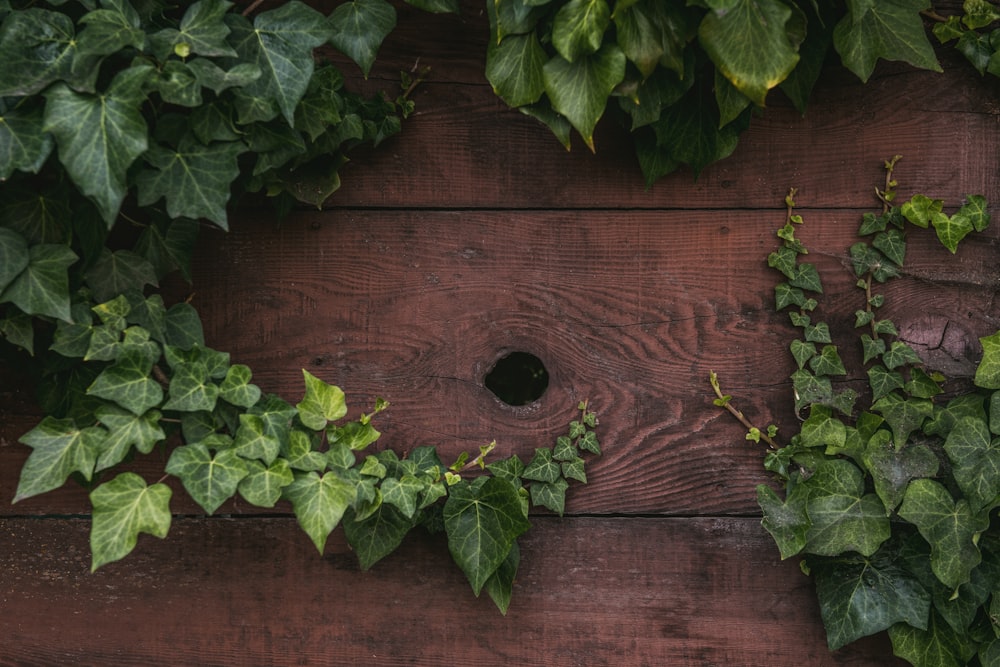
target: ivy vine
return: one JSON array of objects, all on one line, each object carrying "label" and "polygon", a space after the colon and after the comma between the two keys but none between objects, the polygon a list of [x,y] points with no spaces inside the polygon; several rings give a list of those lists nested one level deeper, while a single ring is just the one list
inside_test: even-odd
[{"label": "ivy vine", "polygon": [[[825,323],[814,319],[823,289],[815,266],[800,259],[808,252],[795,235],[802,218],[794,213],[794,191],[787,197],[787,221],[777,234],[782,243],[767,260],[785,279],[775,286],[775,310],[786,311],[800,334],[789,346],[797,368],[791,377],[795,409],[804,419],[784,446],[777,442],[778,428],[755,428],[722,391],[717,376],[711,375],[717,405],[730,412],[748,428],[747,439],[768,444],[764,466],[784,488],[783,498],[769,485],[759,485],[756,496],[763,513],[763,527],[772,535],[782,558],[800,556],[803,571],[813,578],[831,651],[863,637],[887,630],[896,655],[919,667],[942,667],[997,664],[1000,659],[1000,538],[993,516],[1000,505],[1000,332],[980,339],[984,353],[973,380],[977,391],[943,399],[943,376],[927,368],[915,350],[899,339],[895,323],[879,314],[887,299],[878,286],[902,274],[909,228],[933,228],[940,242],[953,254],[967,234],[984,231],[991,219],[983,196],[971,196],[952,214],[945,213],[943,201],[919,195],[897,204],[892,174],[897,158],[887,162],[886,184],[879,192],[883,210],[864,215],[858,233],[864,240],[850,247],[849,256],[860,294],[854,323],[859,332],[863,368],[848,371]],[[836,388],[835,378],[867,376],[866,392]]]}]

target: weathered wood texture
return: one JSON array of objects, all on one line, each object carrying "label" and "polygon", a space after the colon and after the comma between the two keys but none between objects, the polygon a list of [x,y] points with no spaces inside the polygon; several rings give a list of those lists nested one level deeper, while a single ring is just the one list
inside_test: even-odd
[{"label": "weathered wood texture", "polygon": [[[942,51],[943,75],[883,64],[866,86],[837,68],[829,68],[804,119],[777,95],[731,157],[700,174],[679,173],[645,189],[625,134],[606,122],[598,129],[596,157],[579,143],[567,154],[542,126],[499,103],[482,77],[487,25],[478,1],[468,0],[460,17],[426,15],[400,4],[399,23],[368,82],[352,74],[353,86],[391,88],[396,72],[419,63],[434,68],[400,137],[350,163],[328,211],[299,211],[279,226],[258,210],[234,210],[230,234],[207,233],[197,260],[192,302],[205,314],[208,342],[252,367],[262,388],[297,400],[303,368],[343,387],[354,410],[367,410],[377,395],[393,403],[378,419],[383,445],[402,451],[430,443],[449,456],[497,438],[501,452],[526,456],[561,433],[578,399],[589,398],[600,415],[604,455],[589,465],[590,484],[571,490],[566,520],[538,516],[525,548],[510,617],[499,617],[486,599],[475,600],[439,541],[418,536],[370,573],[360,573],[338,533],[321,559],[281,505],[269,517],[234,502],[219,510],[233,519],[179,519],[166,542],[143,538],[132,557],[88,575],[87,522],[50,517],[87,514],[86,494],[73,486],[9,506],[27,450],[15,441],[38,418],[27,387],[0,373],[0,625],[5,637],[0,663],[340,664],[885,665],[892,661],[883,637],[829,655],[809,582],[792,563],[782,563],[759,521],[753,487],[765,481],[759,450],[745,442],[738,426],[712,405],[707,373],[713,369],[752,419],[793,430],[787,345],[793,329],[770,308],[775,277],[764,261],[784,216],[782,198],[793,185],[807,223],[800,233],[826,281],[822,311],[849,360],[855,360],[853,311],[862,304],[845,259],[862,212],[872,208],[882,160],[900,152],[901,195],[924,191],[955,207],[970,192],[1000,199],[997,85],[983,82],[956,56]],[[887,313],[936,369],[967,379],[979,355],[977,338],[1000,329],[998,225],[950,257],[927,235],[913,235],[906,278],[889,287]],[[497,359],[511,351],[529,351],[544,361],[552,380],[541,400],[523,407],[508,407],[483,387],[483,377]],[[132,464],[151,480],[163,473],[161,458]],[[175,512],[199,513],[178,489]]]}]

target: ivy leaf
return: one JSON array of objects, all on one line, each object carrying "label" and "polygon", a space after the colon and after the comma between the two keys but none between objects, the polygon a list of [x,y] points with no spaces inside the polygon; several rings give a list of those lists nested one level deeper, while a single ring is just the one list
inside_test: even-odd
[{"label": "ivy leaf", "polygon": [[95,468],[95,473],[112,467],[125,459],[133,446],[144,455],[150,453],[157,442],[162,441],[166,436],[160,425],[161,413],[156,410],[150,410],[139,416],[113,405],[104,405],[96,410],[96,417],[108,431],[108,435],[102,444]]},{"label": "ivy leaf", "polygon": [[552,482],[532,482],[530,485],[530,494],[532,505],[544,507],[562,516],[565,509],[565,495],[569,485],[568,481],[560,476]]},{"label": "ivy leaf", "polygon": [[323,471],[327,466],[327,459],[324,454],[314,449],[312,438],[306,433],[298,429],[291,431],[282,453],[292,468],[301,471]]},{"label": "ivy leaf", "polygon": [[317,431],[324,429],[329,421],[334,421],[343,417],[347,411],[344,392],[338,387],[326,383],[303,369],[303,375],[305,382],[305,397],[296,405],[300,419],[305,426]]},{"label": "ivy leaf", "polygon": [[989,526],[988,516],[972,513],[967,500],[961,499],[956,502],[941,483],[927,479],[916,479],[909,483],[899,510],[900,517],[914,524],[931,548],[931,567],[936,577],[946,586],[953,590],[969,580],[971,571],[980,563],[981,555],[977,545],[978,535]]},{"label": "ivy leaf", "polygon": [[520,558],[519,545],[515,542],[506,558],[486,582],[484,587],[488,594],[502,614],[506,615],[511,600],[513,584],[515,580]]},{"label": "ivy leaf", "polygon": [[569,0],[554,16],[552,28],[552,43],[556,50],[566,61],[573,63],[579,58],[595,53],[600,49],[604,35],[610,24],[611,12],[606,0]]},{"label": "ivy leaf", "polygon": [[970,224],[975,231],[980,232],[984,231],[990,223],[991,217],[987,210],[987,202],[984,196],[978,195],[972,195],[967,197],[966,203],[962,205],[953,217],[963,218]]},{"label": "ivy leaf", "polygon": [[909,444],[900,450],[892,446],[890,432],[880,429],[868,442],[863,458],[865,464],[872,476],[876,492],[888,512],[895,510],[902,500],[905,491],[910,481],[914,479],[932,477],[937,474],[939,465],[937,457],[925,444]]},{"label": "ivy leaf", "polygon": [[925,420],[933,416],[933,403],[929,399],[913,398],[903,399],[897,394],[893,392],[877,400],[872,406],[872,410],[880,414],[892,430],[894,443],[897,448],[903,447],[908,440],[911,433],[919,429]]},{"label": "ivy leaf", "polygon": [[431,13],[459,13],[460,7],[458,0],[406,0],[408,4]]},{"label": "ivy leaf", "polygon": [[926,626],[931,607],[931,596],[914,576],[890,558],[882,557],[878,554],[870,558],[854,554],[844,554],[835,559],[818,558],[809,560],[810,571],[815,580],[817,596],[830,650],[834,651],[860,638],[878,633],[898,623],[905,623],[919,628]]},{"label": "ivy leaf", "polygon": [[4,63],[0,76],[0,97],[33,95],[43,90],[52,83],[69,77],[78,51],[78,45],[72,20],[66,13],[33,8],[13,12],[5,18],[0,29],[0,62]]},{"label": "ivy leaf", "polygon": [[884,354],[882,360],[886,367],[891,370],[907,364],[914,365],[924,363],[919,356],[909,345],[899,341],[893,341],[889,348]]},{"label": "ivy leaf", "polygon": [[577,58],[575,62],[570,62],[560,56],[556,56],[543,65],[543,76],[546,92],[554,110],[567,118],[572,125],[580,134],[589,148],[594,151],[593,132],[606,107],[608,98],[614,89],[624,78],[626,59],[624,54],[616,44],[606,44],[594,54]]},{"label": "ivy leaf", "polygon": [[839,355],[835,345],[825,345],[819,355],[815,356],[809,361],[810,367],[816,376],[835,375],[846,375],[847,371]]},{"label": "ivy leaf", "polygon": [[51,135],[43,130],[43,113],[40,107],[33,108],[28,106],[9,109],[0,114],[0,180],[6,180],[17,170],[34,173],[38,173],[50,154],[54,145]]},{"label": "ivy leaf", "polygon": [[223,229],[228,229],[226,210],[230,195],[230,184],[239,174],[237,157],[248,149],[242,141],[216,142],[206,145],[190,137],[181,143],[178,149],[170,150],[158,145],[151,146],[144,158],[151,168],[143,170],[137,178],[139,206],[149,206],[162,197],[166,200],[168,215],[172,218],[186,217],[192,219],[207,218]]},{"label": "ivy leaf", "polygon": [[177,51],[183,51],[185,59],[190,54],[198,54],[204,56],[236,56],[235,52],[225,40],[230,31],[223,20],[232,3],[224,0],[201,0],[190,5],[185,12],[177,29],[169,28],[150,36],[159,57],[163,60],[172,52],[178,55]]},{"label": "ivy leaf", "polygon": [[351,450],[358,451],[365,449],[382,435],[374,428],[370,422],[366,423],[354,421],[339,427],[333,426],[327,426],[327,435],[330,445],[343,444]]},{"label": "ivy leaf", "polygon": [[809,493],[806,510],[811,523],[807,535],[806,552],[820,555],[835,556],[847,551],[855,551],[866,556],[871,556],[892,533],[884,506],[875,494],[865,493],[864,475],[852,462],[842,459],[824,459],[807,482]]},{"label": "ivy leaf", "polygon": [[[59,244],[41,244],[31,246],[28,250],[28,263],[0,295],[0,303],[11,302],[27,314],[53,317],[71,323],[69,284],[67,269],[77,261],[78,257],[69,247]],[[6,247],[16,251],[16,243]],[[11,266],[17,266],[20,262],[14,259]]]},{"label": "ivy leaf", "polygon": [[0,295],[29,264],[29,246],[26,240],[18,233],[5,227],[0,227]]},{"label": "ivy leaf", "polygon": [[799,339],[794,339],[790,345],[790,350],[794,359],[795,359],[800,370],[804,368],[805,364],[811,360],[817,353],[815,344],[811,342],[806,342]]},{"label": "ivy leaf", "polygon": [[618,43],[629,60],[636,65],[644,79],[653,74],[666,52],[665,37],[663,27],[656,22],[657,14],[646,5],[635,5],[624,6],[617,2],[613,18],[617,34]]},{"label": "ivy leaf", "polygon": [[892,643],[894,654],[914,665],[933,665],[937,667],[961,667],[967,664],[972,656],[972,647],[967,637],[960,634],[946,622],[938,612],[931,608],[926,631],[905,623],[897,624],[889,628],[888,633]]},{"label": "ivy leaf", "polygon": [[927,0],[881,0],[877,2],[865,2],[863,11],[859,13],[850,12],[834,27],[834,45],[841,57],[843,64],[865,83],[871,75],[878,59],[904,61],[915,67],[938,72],[942,71],[929,41],[919,12],[929,6]]},{"label": "ivy leaf", "polygon": [[934,218],[932,222],[939,240],[953,255],[957,250],[958,245],[973,229],[973,223],[970,217],[959,215],[955,215],[950,217],[943,214]]},{"label": "ivy leaf", "polygon": [[761,484],[756,489],[757,501],[764,515],[761,524],[773,538],[783,560],[800,553],[805,546],[810,523],[806,510],[804,494],[792,493],[785,502],[769,486]]},{"label": "ivy leaf", "polygon": [[787,77],[799,61],[797,50],[790,41],[785,27],[793,13],[790,8],[778,0],[715,0],[708,3],[710,8],[699,26],[699,41],[720,72],[734,87],[760,107],[764,106],[767,93]]},{"label": "ivy leaf", "polygon": [[246,461],[248,474],[239,483],[237,489],[241,496],[248,502],[256,506],[270,508],[274,506],[280,498],[284,488],[291,484],[294,480],[294,476],[290,467],[285,459],[276,459],[269,466],[257,460]]},{"label": "ivy leaf", "polygon": [[842,421],[834,416],[830,407],[819,404],[813,404],[810,411],[810,415],[802,424],[800,433],[802,445],[806,447],[833,447],[840,448],[844,446],[846,439],[846,426]]},{"label": "ivy leaf", "polygon": [[255,405],[260,398],[261,394],[260,388],[250,383],[252,372],[248,366],[241,364],[235,364],[228,369],[225,377],[219,387],[219,397],[233,405],[247,409]]},{"label": "ivy leaf", "polygon": [[355,498],[356,493],[354,485],[338,476],[336,472],[330,471],[321,477],[317,472],[309,472],[296,475],[294,481],[284,489],[284,496],[290,501],[299,524],[313,542],[320,554],[324,551],[326,540]]},{"label": "ivy leaf", "polygon": [[900,211],[905,218],[912,223],[922,228],[926,228],[936,219],[943,216],[943,200],[937,199],[933,199],[921,194],[917,194],[902,205]]},{"label": "ivy leaf", "polygon": [[236,432],[234,443],[235,451],[242,457],[246,459],[258,459],[269,465],[274,462],[280,452],[281,442],[268,428],[264,418],[256,414],[244,413],[239,416],[240,424]]},{"label": "ivy leaf", "polygon": [[94,201],[109,229],[113,225],[126,192],[126,172],[137,157],[146,151],[148,129],[139,108],[146,96],[143,87],[153,70],[152,66],[132,66],[116,75],[103,95],[77,93],[61,82],[46,90],[45,130],[52,133],[56,141],[60,161],[77,187]]},{"label": "ivy leaf", "polygon": [[561,476],[561,469],[559,463],[553,460],[552,450],[549,448],[537,448],[534,455],[521,474],[522,478],[547,483],[555,483]]},{"label": "ivy leaf", "polygon": [[163,400],[163,391],[160,385],[150,376],[153,362],[149,354],[137,349],[129,349],[122,351],[114,363],[102,371],[87,389],[87,394],[111,401],[139,416],[158,405]]},{"label": "ivy leaf", "polygon": [[822,293],[822,286],[818,272],[814,265],[806,263],[798,265],[795,275],[789,281],[790,285],[814,292],[818,293]]},{"label": "ivy leaf", "polygon": [[789,306],[793,305],[801,307],[805,303],[806,299],[804,292],[800,289],[792,286],[789,283],[783,282],[775,285],[775,310],[780,311]]},{"label": "ivy leaf", "polygon": [[1000,331],[989,336],[979,339],[983,349],[983,356],[977,368],[974,378],[974,382],[977,386],[988,389],[1000,389]]},{"label": "ivy leaf", "polygon": [[894,228],[877,234],[872,241],[872,246],[879,250],[891,261],[900,266],[904,264],[906,247],[905,236],[902,230]]},{"label": "ivy leaf", "polygon": [[948,435],[944,447],[952,464],[955,480],[964,493],[972,510],[976,512],[990,508],[995,505],[1000,494],[1000,439],[993,439],[987,424],[984,420],[968,416],[960,419]]},{"label": "ivy leaf", "polygon": [[412,475],[404,475],[399,478],[390,477],[384,480],[380,487],[384,503],[396,506],[407,519],[412,519],[417,509],[417,502],[420,495],[425,489],[427,484]]},{"label": "ivy leaf", "polygon": [[359,521],[351,512],[345,519],[343,525],[345,536],[358,558],[362,570],[367,570],[384,557],[395,551],[414,524],[413,520],[404,516],[396,506],[389,504],[382,504],[370,515]]},{"label": "ivy leaf", "polygon": [[505,561],[517,537],[523,533],[531,526],[524,514],[517,489],[507,481],[490,476],[483,484],[474,486],[464,481],[452,487],[443,510],[443,516],[450,551],[455,561],[466,575],[477,596],[486,582]]},{"label": "ivy leaf", "polygon": [[122,473],[114,479],[99,486],[90,495],[93,511],[90,541],[92,556],[92,572],[107,563],[119,560],[130,553],[136,545],[139,533],[147,533],[159,538],[165,538],[171,525],[171,515],[169,507],[172,491],[167,485],[160,483],[150,486],[136,473]]},{"label": "ivy leaf", "polygon": [[145,40],[145,34],[140,28],[140,17],[131,4],[122,0],[105,0],[102,4],[102,8],[91,11],[83,15],[79,22],[85,26],[77,38],[79,53],[84,55],[103,56],[110,55],[129,47],[142,50]]},{"label": "ivy leaf", "polygon": [[293,0],[256,16],[252,25],[243,17],[230,12],[224,17],[231,30],[230,41],[242,61],[256,65],[261,70],[261,76],[241,89],[244,95],[251,99],[261,99],[276,105],[290,126],[294,126],[295,109],[306,91],[314,69],[312,50],[328,41],[333,36],[330,24],[323,15],[299,1]]},{"label": "ivy leaf", "polygon": [[395,27],[397,18],[394,7],[385,0],[353,0],[337,7],[329,16],[329,24],[332,31],[330,43],[354,61],[361,69],[366,79],[374,62],[379,48],[384,40]]},{"label": "ivy leaf", "polygon": [[486,76],[492,87],[495,94],[511,107],[518,107],[533,104],[539,100],[545,91],[543,69],[547,57],[534,31],[527,34],[507,36],[498,44],[491,41],[487,51]]},{"label": "ivy leaf", "polygon": [[204,443],[198,443],[181,446],[174,450],[167,462],[165,472],[178,477],[188,493],[208,514],[212,514],[224,502],[236,493],[239,483],[249,472],[246,462],[238,456],[233,449],[222,449],[213,456]]},{"label": "ivy leaf", "polygon": [[206,411],[211,412],[215,407],[219,392],[218,386],[209,380],[209,371],[203,362],[192,362],[178,365],[174,370],[174,374],[169,383],[168,399],[163,406],[163,410],[174,410],[184,412]]},{"label": "ivy leaf", "polygon": [[13,503],[61,487],[70,474],[78,472],[87,480],[91,479],[95,463],[107,433],[100,427],[77,428],[72,419],[57,419],[48,415],[35,427],[20,438],[20,442],[34,449],[22,467],[20,479]]},{"label": "ivy leaf", "polygon": [[113,252],[104,247],[99,259],[85,274],[85,278],[94,295],[95,300],[102,302],[115,298],[116,296],[135,289],[141,290],[145,285],[158,285],[155,269],[144,257],[127,250],[120,250]]}]

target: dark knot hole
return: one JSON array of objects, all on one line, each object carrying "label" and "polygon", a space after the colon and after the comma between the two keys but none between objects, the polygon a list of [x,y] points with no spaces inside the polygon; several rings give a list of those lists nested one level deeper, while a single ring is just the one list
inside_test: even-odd
[{"label": "dark knot hole", "polygon": [[549,382],[549,375],[542,361],[536,356],[526,352],[512,352],[497,361],[484,378],[484,385],[504,403],[514,406],[526,405],[539,399],[545,391]]}]

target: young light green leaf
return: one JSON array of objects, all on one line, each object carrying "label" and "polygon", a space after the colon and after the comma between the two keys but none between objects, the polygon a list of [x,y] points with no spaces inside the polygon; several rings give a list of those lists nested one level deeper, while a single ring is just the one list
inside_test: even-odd
[{"label": "young light green leaf", "polygon": [[958,245],[973,229],[972,219],[966,216],[956,214],[950,217],[946,215],[936,216],[932,221],[939,240],[953,255],[957,250]]},{"label": "young light green leaf", "polygon": [[246,461],[239,457],[233,449],[221,449],[214,456],[202,442],[179,447],[172,452],[165,468],[166,472],[179,478],[188,494],[209,514],[213,514],[217,508],[236,493],[239,483],[249,472]]},{"label": "young light green leaf", "polygon": [[517,489],[507,481],[494,477],[489,477],[480,485],[474,486],[466,482],[461,482],[452,486],[443,513],[445,528],[448,538],[449,549],[455,561],[466,575],[477,596],[486,582],[505,561],[517,537],[531,526],[524,514]]},{"label": "young light green leaf", "polygon": [[953,590],[969,580],[971,571],[981,562],[981,555],[977,545],[978,535],[989,526],[988,515],[974,513],[965,499],[956,501],[941,483],[928,479],[918,479],[912,481],[907,488],[899,512],[900,517],[914,524],[931,548],[931,566],[935,575],[941,583]]},{"label": "young light green leaf", "polygon": [[580,134],[589,148],[594,151],[593,131],[604,112],[608,98],[613,90],[624,78],[626,58],[619,47],[613,44],[607,44],[594,54],[577,58],[575,62],[570,62],[559,55],[551,59],[543,66],[543,76],[546,92],[554,110],[565,117]]},{"label": "young light green leaf", "polygon": [[987,389],[1000,389],[1000,330],[996,333],[979,339],[983,349],[983,356],[976,370],[974,382],[977,386]]},{"label": "young light green leaf", "polygon": [[300,419],[305,426],[318,431],[324,429],[330,421],[334,421],[343,417],[347,411],[344,392],[340,388],[325,382],[303,369],[303,375],[305,383],[305,394],[303,400],[296,405]]},{"label": "young light green leaf", "polygon": [[126,172],[138,156],[147,150],[148,127],[138,107],[145,98],[144,85],[154,69],[150,66],[133,66],[120,72],[112,81],[107,91],[101,95],[76,92],[64,83],[55,84],[46,91],[45,130],[52,133],[56,141],[60,161],[77,187],[95,202],[109,228],[114,224],[126,191]]},{"label": "young light green leaf", "polygon": [[353,421],[340,426],[327,426],[327,436],[330,444],[342,443],[354,451],[361,451],[380,438],[380,432],[375,429],[370,422],[364,423],[357,421]]},{"label": "young light green leaf", "polygon": [[866,83],[880,58],[890,60],[906,62],[913,66],[938,72],[942,71],[927,36],[920,13],[927,5],[926,0],[879,0],[879,2],[866,2],[864,11],[848,13],[834,28],[834,45],[841,57],[843,64]]},{"label": "young light green leaf", "polygon": [[943,216],[943,200],[937,199],[933,199],[921,194],[917,194],[902,205],[900,210],[903,216],[913,224],[926,229],[934,220]]},{"label": "young light green leaf", "polygon": [[90,480],[99,454],[107,434],[103,428],[97,427],[78,428],[72,420],[46,416],[38,425],[20,438],[20,442],[32,448],[32,452],[23,465],[18,486],[12,503],[61,487],[71,473],[80,473],[85,479]]},{"label": "young light green leaf", "polygon": [[367,79],[381,44],[396,25],[396,13],[394,7],[385,0],[353,0],[340,5],[330,14],[329,23],[332,33],[329,41],[336,48],[352,59],[361,69]]},{"label": "young light green leaf", "polygon": [[340,521],[348,507],[354,502],[356,494],[355,486],[342,478],[334,471],[329,471],[321,477],[317,472],[303,473],[295,476],[295,480],[284,489],[284,496],[290,501],[299,524],[313,542],[319,552],[323,553],[327,538]]},{"label": "young light green leaf", "polygon": [[[59,244],[40,244],[29,246],[27,257],[29,262],[0,294],[0,303],[11,302],[27,314],[53,317],[68,322],[72,321],[71,314],[68,273],[67,269],[77,261],[78,257],[68,246]],[[16,266],[22,262],[15,260],[11,263]]]},{"label": "young light green leaf", "polygon": [[800,61],[797,50],[790,40],[786,28],[792,13],[788,6],[778,0],[731,0],[725,3],[725,10],[715,6],[707,12],[698,29],[699,41],[720,72],[735,88],[758,106],[763,107],[768,91],[783,81]]},{"label": "young light green leaf", "polygon": [[171,525],[171,515],[169,507],[172,491],[167,485],[160,483],[150,486],[136,473],[123,473],[96,488],[90,495],[93,511],[90,541],[92,556],[92,572],[107,563],[119,560],[130,553],[136,545],[139,533],[147,533],[159,538],[165,538]]}]

